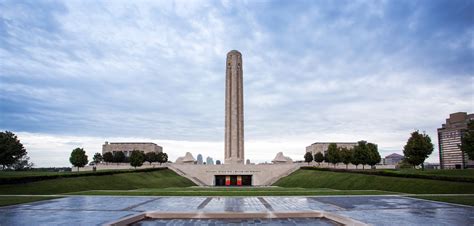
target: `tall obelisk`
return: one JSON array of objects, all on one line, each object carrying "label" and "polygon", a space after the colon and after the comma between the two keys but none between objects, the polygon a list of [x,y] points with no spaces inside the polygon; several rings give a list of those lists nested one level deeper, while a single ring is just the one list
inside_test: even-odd
[{"label": "tall obelisk", "polygon": [[243,109],[243,82],[242,59],[242,54],[234,49],[227,54],[226,65],[226,97],[225,120],[225,164],[244,164],[244,142]]}]

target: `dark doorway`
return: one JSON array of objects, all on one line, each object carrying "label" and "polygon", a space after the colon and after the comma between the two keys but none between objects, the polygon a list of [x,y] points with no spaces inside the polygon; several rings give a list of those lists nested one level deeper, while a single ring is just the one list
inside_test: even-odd
[{"label": "dark doorway", "polygon": [[252,186],[252,175],[215,175],[215,186]]},{"label": "dark doorway", "polygon": [[216,175],[215,178],[215,186],[225,186],[225,176],[220,175]]}]

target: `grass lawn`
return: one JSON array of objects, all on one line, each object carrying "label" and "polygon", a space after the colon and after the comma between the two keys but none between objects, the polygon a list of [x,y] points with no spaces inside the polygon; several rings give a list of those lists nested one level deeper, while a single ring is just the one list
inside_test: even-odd
[{"label": "grass lawn", "polygon": [[186,178],[180,176],[168,169],[149,172],[123,173],[119,174],[96,176],[91,176],[67,178],[60,178],[33,182],[22,184],[12,184],[0,185],[0,194],[4,195],[7,194],[58,194],[99,189],[100,190],[128,190],[142,188],[155,188],[178,187],[187,187],[195,185],[195,184]]},{"label": "grass lawn", "polygon": [[412,196],[412,197],[420,199],[432,200],[437,201],[446,202],[450,203],[461,204],[465,205],[474,206],[474,196]]},{"label": "grass lawn", "polygon": [[38,196],[0,196],[0,206],[5,206],[18,204],[31,202],[58,198],[60,197],[56,197]]},{"label": "grass lawn", "polygon": [[[474,194],[474,183],[462,182],[456,182],[437,180],[370,175],[346,172],[336,172],[301,169],[275,183],[276,187],[195,187],[194,183],[168,169],[145,172],[123,172],[116,174],[73,177],[64,177],[20,184],[10,184],[0,185],[0,195],[12,195],[16,194],[29,195],[65,194],[72,195],[130,195],[153,196],[313,196],[336,195],[371,195],[404,194]],[[0,196],[0,205],[8,205],[54,198],[55,197],[29,196]],[[421,198],[472,205],[474,196],[449,196],[445,197],[415,196]],[[401,173],[441,173],[445,175],[455,175],[468,177],[472,171],[433,171],[427,170],[423,172],[405,170]],[[58,174],[54,172],[2,172],[1,177],[15,177],[51,174]],[[71,172],[62,172],[69,175]]]},{"label": "grass lawn", "polygon": [[336,172],[312,170],[301,169],[279,180],[273,185],[284,187],[320,188],[328,188],[344,190],[376,190],[397,192],[415,194],[474,194],[474,183],[462,182],[456,182],[436,180],[412,178],[393,177],[361,174],[344,172]]}]

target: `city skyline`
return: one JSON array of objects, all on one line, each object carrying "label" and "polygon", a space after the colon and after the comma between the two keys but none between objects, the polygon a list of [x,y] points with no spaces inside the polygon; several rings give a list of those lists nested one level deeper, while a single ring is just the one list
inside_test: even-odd
[{"label": "city skyline", "polygon": [[40,2],[6,1],[1,3],[0,22],[1,130],[10,130],[19,136],[36,166],[68,166],[68,156],[74,147],[85,147],[90,161],[94,152],[100,152],[103,141],[152,142],[162,146],[171,161],[189,151],[195,156],[199,153],[224,161],[225,54],[232,49],[238,49],[244,56],[245,156],[253,162],[269,162],[278,151],[296,160],[303,158],[305,147],[315,142],[337,142],[366,140],[378,144],[382,156],[401,151],[411,133],[417,129],[430,135],[435,148],[427,162],[438,162],[437,129],[452,112],[474,112],[473,99],[474,52],[472,2],[464,1],[453,3],[447,1],[347,2],[335,4],[319,1],[312,2],[300,1],[290,5],[283,1],[264,2],[202,1],[131,2]]}]

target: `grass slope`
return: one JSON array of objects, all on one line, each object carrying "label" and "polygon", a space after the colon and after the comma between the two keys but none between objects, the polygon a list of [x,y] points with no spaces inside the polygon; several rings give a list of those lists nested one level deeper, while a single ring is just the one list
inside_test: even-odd
[{"label": "grass slope", "polygon": [[274,185],[284,187],[320,188],[328,188],[344,190],[377,190],[397,192],[416,194],[474,194],[474,183],[444,181],[413,178],[404,178],[370,175],[342,172],[335,172],[311,170],[300,169],[276,182]]},{"label": "grass slope", "polygon": [[40,181],[22,184],[16,184],[0,185],[0,194],[58,194],[91,190],[128,190],[142,188],[155,188],[178,187],[184,187],[196,185],[186,178],[180,176],[168,169],[165,170],[147,172],[125,173],[111,175],[95,176],[89,176],[69,178],[60,178]]}]

